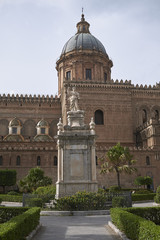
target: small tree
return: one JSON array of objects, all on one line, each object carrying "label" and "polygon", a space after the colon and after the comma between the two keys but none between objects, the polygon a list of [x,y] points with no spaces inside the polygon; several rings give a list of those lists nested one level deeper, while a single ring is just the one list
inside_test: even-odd
[{"label": "small tree", "polygon": [[153,182],[152,178],[148,176],[143,177],[141,176],[140,176],[136,178],[134,182],[135,185],[140,186],[144,186],[145,189],[145,186],[152,184]]},{"label": "small tree", "polygon": [[104,162],[101,166],[101,173],[107,173],[115,171],[117,175],[117,181],[119,189],[121,188],[120,181],[120,173],[123,172],[130,174],[138,169],[132,166],[136,161],[137,160],[133,160],[133,156],[130,153],[129,149],[126,147],[121,146],[120,143],[116,143],[118,144],[116,145],[109,149],[109,150],[104,157],[101,158],[102,162],[103,160]]},{"label": "small tree", "polygon": [[153,182],[152,178],[148,176],[147,176],[145,177],[144,178],[144,184],[147,188],[147,186],[152,184]]},{"label": "small tree", "polygon": [[3,193],[5,193],[5,187],[8,186],[12,186],[16,184],[16,170],[11,170],[5,169],[7,170],[0,170],[0,186],[4,187],[3,188]]},{"label": "small tree", "polygon": [[21,180],[20,180],[19,184],[22,191],[27,192],[31,192],[37,189],[38,187],[45,186],[52,184],[52,179],[49,177],[48,176],[44,176],[44,171],[41,169],[37,167],[38,168],[33,168],[29,171],[28,175]]},{"label": "small tree", "polygon": [[154,199],[154,200],[156,203],[160,203],[160,186],[158,186],[156,191],[156,195]]},{"label": "small tree", "polygon": [[140,176],[139,176],[134,180],[134,184],[138,186],[140,186],[144,185],[144,177]]}]

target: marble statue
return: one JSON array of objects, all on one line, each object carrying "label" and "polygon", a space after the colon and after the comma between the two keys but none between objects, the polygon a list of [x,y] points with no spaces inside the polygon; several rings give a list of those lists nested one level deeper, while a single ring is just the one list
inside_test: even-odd
[{"label": "marble statue", "polygon": [[68,92],[69,98],[68,99],[70,103],[70,111],[78,111],[79,109],[78,105],[78,101],[80,98],[79,97],[79,93],[75,91],[75,87],[73,87],[71,91],[69,89]]}]

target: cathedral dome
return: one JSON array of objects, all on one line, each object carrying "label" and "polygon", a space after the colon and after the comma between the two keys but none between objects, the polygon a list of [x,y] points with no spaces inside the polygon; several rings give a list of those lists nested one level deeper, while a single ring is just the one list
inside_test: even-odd
[{"label": "cathedral dome", "polygon": [[77,23],[77,33],[67,41],[63,48],[61,55],[68,53],[72,51],[87,50],[91,50],[101,52],[106,55],[107,55],[106,51],[102,43],[95,37],[90,33],[89,28],[90,24],[89,23],[85,21],[84,15],[82,14],[81,22]]}]

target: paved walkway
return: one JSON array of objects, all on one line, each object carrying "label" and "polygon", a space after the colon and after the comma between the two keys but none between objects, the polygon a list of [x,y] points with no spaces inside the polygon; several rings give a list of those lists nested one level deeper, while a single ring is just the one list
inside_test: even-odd
[{"label": "paved walkway", "polygon": [[34,240],[120,240],[120,238],[107,226],[109,219],[110,221],[110,216],[108,215],[103,215],[97,216],[99,215],[95,216],[41,216],[41,222],[42,226],[39,230],[38,232],[33,239]]},{"label": "paved walkway", "polygon": [[151,201],[152,202],[146,202],[142,203],[138,202],[140,203],[136,203],[132,204],[132,207],[153,207],[157,205],[155,203]]}]

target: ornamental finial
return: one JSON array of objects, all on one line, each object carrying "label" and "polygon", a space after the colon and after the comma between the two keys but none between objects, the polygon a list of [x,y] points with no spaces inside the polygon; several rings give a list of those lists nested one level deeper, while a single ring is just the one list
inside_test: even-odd
[{"label": "ornamental finial", "polygon": [[84,15],[83,12],[84,8],[82,6],[82,10],[81,21],[85,21]]}]

